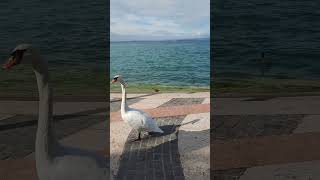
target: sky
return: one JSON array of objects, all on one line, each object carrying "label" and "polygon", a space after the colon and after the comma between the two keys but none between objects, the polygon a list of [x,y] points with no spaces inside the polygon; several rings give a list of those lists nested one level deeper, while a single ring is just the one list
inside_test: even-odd
[{"label": "sky", "polygon": [[111,41],[145,40],[158,40],[179,39],[210,37],[210,0],[131,0],[111,0],[110,6],[111,16],[110,23]]}]

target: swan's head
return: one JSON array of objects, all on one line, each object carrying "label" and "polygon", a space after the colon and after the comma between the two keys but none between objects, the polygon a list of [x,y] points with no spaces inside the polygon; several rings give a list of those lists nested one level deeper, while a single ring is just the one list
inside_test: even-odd
[{"label": "swan's head", "polygon": [[11,51],[10,56],[5,64],[3,64],[2,68],[5,69],[11,69],[12,67],[22,63],[30,64],[32,63],[34,58],[32,57],[36,55],[36,53],[35,51],[30,44],[21,44],[19,45]]},{"label": "swan's head", "polygon": [[123,79],[121,75],[118,75],[114,76],[111,82],[112,84],[115,83],[119,82],[121,84],[125,86],[126,86],[126,84]]}]

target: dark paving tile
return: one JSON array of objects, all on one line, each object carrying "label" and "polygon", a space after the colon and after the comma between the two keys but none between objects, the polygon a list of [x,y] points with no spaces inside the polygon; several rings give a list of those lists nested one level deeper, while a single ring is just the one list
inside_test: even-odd
[{"label": "dark paving tile", "polygon": [[214,180],[239,180],[241,176],[242,176],[246,169],[247,168],[240,168],[238,169],[221,170],[217,171],[211,171],[211,179]]},{"label": "dark paving tile", "polygon": [[[226,139],[230,139],[250,137],[264,136],[277,135],[287,135],[292,133],[302,121],[304,115],[214,115],[212,118],[214,119],[213,124],[213,128],[209,131],[211,131],[211,141],[219,139],[222,140]],[[211,178],[214,180],[239,180],[241,176],[246,170],[246,168],[241,168],[237,169],[232,169],[215,171],[211,171]]]},{"label": "dark paving tile", "polygon": [[292,134],[293,130],[297,128],[298,124],[301,123],[304,116],[302,115],[213,115],[213,127],[211,130],[211,135],[212,139],[228,139],[239,138],[260,136],[279,135],[283,135]]},{"label": "dark paving tile", "polygon": [[[180,158],[178,147],[178,136],[177,125],[181,123],[185,116],[175,116],[177,117],[158,118],[157,121],[164,133],[160,135],[154,135],[150,136],[146,134],[143,136],[141,141],[134,141],[137,137],[137,132],[133,130],[129,135],[126,143],[124,148],[124,152],[120,161],[119,171],[115,178],[118,179],[124,179],[130,175],[130,179],[161,179],[174,180],[174,177],[178,175],[180,178],[184,179]],[[128,156],[131,158],[122,158]],[[136,173],[129,173],[134,172]]]},{"label": "dark paving tile", "polygon": [[174,98],[169,101],[159,106],[160,107],[166,107],[175,106],[188,105],[201,104],[204,100],[204,98]]},{"label": "dark paving tile", "polygon": [[[34,152],[35,139],[37,124],[33,124],[31,125],[6,129],[0,131],[0,160],[11,158],[9,159],[22,158],[31,153]],[[88,127],[101,122],[106,121],[105,116],[89,115],[91,116],[80,115],[82,116],[69,117],[65,117],[66,119],[61,118],[58,120],[54,118],[55,121],[53,127],[57,138],[61,139],[66,136],[70,135]],[[31,121],[37,121],[37,116],[26,116],[25,118]],[[18,118],[23,119],[23,116],[17,116]]]},{"label": "dark paving tile", "polygon": [[276,97],[268,96],[264,96],[266,97],[258,97],[248,98],[241,101],[265,101],[270,100]]}]

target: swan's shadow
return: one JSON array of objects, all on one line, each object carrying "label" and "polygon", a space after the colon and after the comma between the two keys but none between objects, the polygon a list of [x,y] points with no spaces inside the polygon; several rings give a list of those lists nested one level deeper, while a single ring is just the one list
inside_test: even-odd
[{"label": "swan's shadow", "polygon": [[[173,179],[171,178],[178,174],[184,179],[183,175],[183,171],[180,160],[178,149],[177,135],[178,133],[176,124],[180,124],[184,118],[184,116],[176,116],[178,117],[158,118],[157,123],[164,132],[163,134],[154,134],[150,135],[144,134],[140,141],[133,141],[138,137],[138,133],[136,130],[132,130],[129,135],[125,144],[123,152],[121,157],[119,169],[115,179],[128,179],[126,178],[135,179],[153,179],[160,178]],[[162,172],[165,171],[166,173]]]},{"label": "swan's shadow", "polygon": [[146,133],[143,138],[147,139],[150,138],[165,136],[175,133],[177,130],[177,126],[175,125],[165,125],[163,126],[159,126],[159,128],[163,130],[163,133],[159,133],[153,132],[148,133],[148,136]]},{"label": "swan's shadow", "polygon": [[[174,179],[185,179],[180,159],[178,144],[178,130],[185,116],[175,116],[177,117],[158,118],[158,123],[160,127],[165,133],[158,133],[150,135],[145,134],[140,141],[133,141],[137,138],[138,134],[135,130],[131,131],[126,142],[123,153],[121,157],[119,169],[115,179],[165,179],[169,180]],[[182,125],[198,122],[199,120],[197,119]]]},{"label": "swan's shadow", "polygon": [[149,137],[146,138],[158,137],[165,136],[175,133],[177,133],[179,127],[185,125],[189,124],[193,124],[199,121],[200,121],[200,119],[197,119],[193,120],[189,122],[182,124],[175,124],[159,126],[159,128],[163,130],[163,133],[149,133]]}]

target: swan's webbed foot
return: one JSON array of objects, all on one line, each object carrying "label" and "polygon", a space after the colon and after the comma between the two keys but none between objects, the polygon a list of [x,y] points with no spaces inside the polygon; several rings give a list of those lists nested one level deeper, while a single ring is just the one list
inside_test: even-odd
[{"label": "swan's webbed foot", "polygon": [[148,132],[148,135],[152,137],[158,137],[163,136],[163,134],[159,132]]}]

